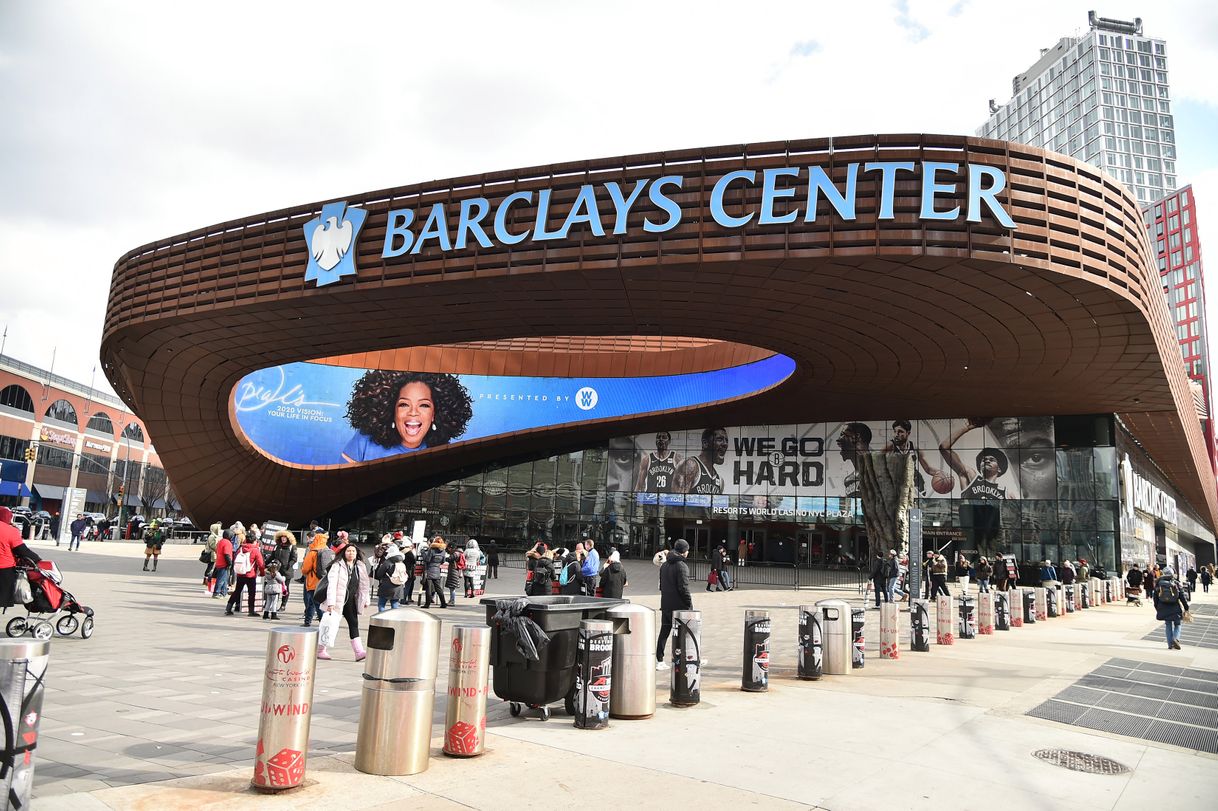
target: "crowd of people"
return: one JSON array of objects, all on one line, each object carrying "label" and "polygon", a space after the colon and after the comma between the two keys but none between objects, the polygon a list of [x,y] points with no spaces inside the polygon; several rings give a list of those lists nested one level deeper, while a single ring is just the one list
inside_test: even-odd
[{"label": "crowd of people", "polygon": [[553,549],[544,541],[538,541],[526,553],[526,594],[533,596],[543,596],[553,594],[597,596],[620,599],[628,583],[625,570],[621,563],[619,551],[613,549],[603,563],[594,539],[585,538],[570,549]]}]

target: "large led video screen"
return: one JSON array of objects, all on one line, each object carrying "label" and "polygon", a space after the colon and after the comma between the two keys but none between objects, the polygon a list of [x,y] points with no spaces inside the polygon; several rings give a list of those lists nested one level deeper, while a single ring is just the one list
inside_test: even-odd
[{"label": "large led video screen", "polygon": [[271,458],[294,465],[321,466],[368,463],[455,443],[521,431],[600,419],[626,417],[729,400],[761,392],[785,380],[794,371],[794,362],[784,355],[775,355],[757,362],[729,368],[681,375],[625,378],[601,377],[577,378],[497,376],[367,369],[301,362],[262,369],[245,376],[233,389],[233,408],[238,426],[251,443]]}]

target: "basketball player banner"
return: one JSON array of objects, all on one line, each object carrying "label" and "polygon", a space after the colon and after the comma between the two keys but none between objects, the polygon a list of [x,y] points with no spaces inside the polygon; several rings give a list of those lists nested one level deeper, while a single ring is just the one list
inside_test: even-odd
[{"label": "basketball player banner", "polygon": [[954,611],[954,599],[949,595],[941,595],[937,596],[936,609],[936,625],[937,635],[936,640],[938,645],[953,645],[955,620]]}]

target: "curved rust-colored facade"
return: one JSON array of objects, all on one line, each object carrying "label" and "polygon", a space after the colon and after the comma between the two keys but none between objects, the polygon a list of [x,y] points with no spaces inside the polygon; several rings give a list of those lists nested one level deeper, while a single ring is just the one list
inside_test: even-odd
[{"label": "curved rust-colored facade", "polygon": [[[1216,522],[1215,484],[1137,204],[1120,185],[1087,164],[1031,147],[958,136],[884,135],[738,145],[628,156],[463,177],[351,196],[345,201],[370,213],[357,244],[359,275],[319,289],[303,279],[308,256],[301,228],[321,207],[315,203],[224,223],[138,248],[117,261],[101,351],[111,385],[144,419],[187,510],[196,517],[273,515],[302,520],[411,481],[435,482],[491,461],[575,448],[623,433],[704,425],[880,418],[896,412],[914,419],[969,414],[1037,415],[1116,412],[1133,431],[1173,484],[1211,527]],[[247,444],[231,418],[232,387],[248,372],[271,365],[328,358],[345,365],[502,375],[623,376],[670,374],[738,365],[774,352],[793,357],[797,369],[783,384],[750,398],[645,417],[596,421],[460,443],[364,466],[305,470],[274,463]],[[683,174],[681,223],[667,233],[647,233],[635,211],[626,235],[597,237],[584,230],[557,241],[382,258],[387,211],[482,196],[496,204],[513,191],[551,189],[556,211],[570,206],[582,184],[656,177]],[[825,200],[814,222],[723,228],[712,221],[708,189],[728,171],[818,165],[842,185],[848,164],[866,161],[941,161],[987,165],[1004,171],[1009,185],[997,198],[1019,225],[1013,232],[992,220],[921,221],[921,173],[897,177],[892,220],[878,219],[880,178],[859,175],[855,220],[832,217]],[[762,190],[741,183],[728,191],[726,211],[757,209]],[[966,204],[964,183],[940,202]]]}]

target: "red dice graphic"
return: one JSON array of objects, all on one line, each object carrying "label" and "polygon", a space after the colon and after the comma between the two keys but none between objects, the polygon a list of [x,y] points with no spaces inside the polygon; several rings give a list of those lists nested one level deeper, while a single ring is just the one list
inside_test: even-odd
[{"label": "red dice graphic", "polygon": [[478,731],[476,727],[466,722],[459,721],[449,728],[446,735],[446,751],[455,754],[474,754],[478,741]]},{"label": "red dice graphic", "polygon": [[266,761],[266,770],[265,785],[272,788],[289,788],[297,785],[304,779],[305,761],[302,751],[285,748]]}]

